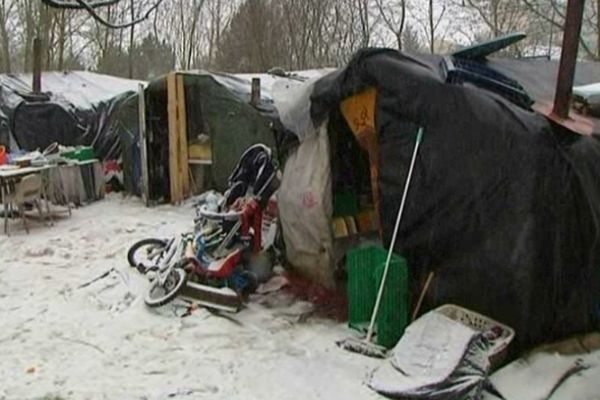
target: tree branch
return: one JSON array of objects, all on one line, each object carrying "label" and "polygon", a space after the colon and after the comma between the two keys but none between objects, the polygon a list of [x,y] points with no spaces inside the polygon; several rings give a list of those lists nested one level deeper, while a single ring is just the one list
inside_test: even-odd
[{"label": "tree branch", "polygon": [[[75,0],[40,0],[45,4],[49,6],[54,8],[67,9],[80,9],[85,8]],[[117,3],[122,0],[88,0],[89,7],[95,8],[113,5]]]},{"label": "tree branch", "polygon": [[103,25],[113,29],[122,29],[131,27],[141,22],[145,21],[162,2],[164,0],[157,0],[155,4],[147,10],[147,12],[142,16],[129,22],[121,24],[115,24],[106,20],[96,12],[95,8],[115,4],[121,0],[98,0],[94,1],[86,0],[75,0],[71,1],[63,0],[41,0],[46,4],[52,7],[65,8],[85,9],[92,17],[96,21]]}]

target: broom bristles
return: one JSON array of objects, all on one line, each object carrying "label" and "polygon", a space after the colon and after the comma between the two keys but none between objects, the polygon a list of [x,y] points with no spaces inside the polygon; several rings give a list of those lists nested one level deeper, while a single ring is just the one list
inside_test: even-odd
[{"label": "broom bristles", "polygon": [[373,358],[386,358],[387,353],[387,349],[383,347],[376,344],[354,338],[349,338],[347,339],[339,341],[335,343],[341,348],[347,351],[367,356]]}]

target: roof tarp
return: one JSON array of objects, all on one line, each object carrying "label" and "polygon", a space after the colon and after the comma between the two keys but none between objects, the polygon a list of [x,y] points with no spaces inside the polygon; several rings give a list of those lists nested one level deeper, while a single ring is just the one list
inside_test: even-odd
[{"label": "roof tarp", "polygon": [[[438,57],[409,55],[397,51],[372,49],[359,52],[346,68],[332,73],[316,83],[312,94],[311,113],[315,127],[338,112],[342,100],[370,86],[378,88],[376,121],[380,146],[379,169],[380,211],[385,243],[390,240],[419,126],[424,127],[425,137],[419,152],[395,251],[409,258],[414,293],[420,290],[420,277],[432,270],[437,274],[426,301],[429,307],[454,302],[512,326],[517,332],[515,349],[593,329],[597,318],[600,294],[600,141],[597,136],[581,136],[553,127],[543,116],[519,107],[497,95],[472,85],[446,84],[440,72]],[[498,61],[490,63],[519,80],[536,100],[550,96],[554,82],[551,78],[555,63]],[[586,79],[578,77],[577,84],[584,84],[596,79],[599,69],[596,64]]]},{"label": "roof tarp", "polygon": [[[82,71],[71,72],[43,72],[42,77],[42,89],[45,96],[31,96],[31,74],[10,74],[0,75],[0,119],[3,130],[11,133],[19,148],[26,150],[42,149],[54,142],[65,145],[93,145],[98,156],[104,159],[117,158],[120,154],[119,134],[123,119],[130,120],[137,120],[137,109],[134,114],[126,115],[119,111],[122,106],[142,82]],[[132,110],[131,106],[124,109]]]},{"label": "roof tarp", "polygon": [[[276,155],[281,156],[289,145],[280,140],[291,139],[293,135],[279,135],[284,128],[280,124],[277,106],[279,100],[285,101],[291,94],[293,89],[299,86],[309,77],[321,76],[331,70],[302,71],[285,77],[268,74],[227,74],[199,70],[179,72],[184,78],[187,118],[188,143],[192,143],[202,135],[209,136],[212,153],[212,163],[209,174],[210,186],[222,190],[226,189],[228,177],[246,149],[253,144],[262,143],[273,148]],[[151,82],[146,91],[147,110],[149,121],[150,138],[148,142],[149,154],[151,197],[157,199],[169,194],[167,89],[165,76]],[[250,105],[252,78],[260,78],[261,88],[260,104],[254,106]]]}]

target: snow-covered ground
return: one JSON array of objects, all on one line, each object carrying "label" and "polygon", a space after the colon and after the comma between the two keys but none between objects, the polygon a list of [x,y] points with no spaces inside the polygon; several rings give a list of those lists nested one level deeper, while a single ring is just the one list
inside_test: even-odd
[{"label": "snow-covered ground", "polygon": [[[190,228],[192,208],[167,206],[145,209],[138,200],[112,195],[103,201],[75,210],[71,219],[60,220],[51,228],[35,224],[28,236],[17,222],[12,222],[12,237],[0,236],[0,399],[191,399],[366,399],[379,397],[363,385],[364,378],[380,362],[337,349],[335,341],[349,334],[344,325],[324,320],[298,318],[311,306],[281,294],[259,297],[231,320],[198,310],[185,319],[175,315],[181,311],[170,305],[157,311],[147,309],[141,300],[148,281],[126,265],[125,257],[128,246],[140,238],[151,236],[165,237]],[[85,288],[79,287],[113,268],[117,271]]]},{"label": "snow-covered ground", "polygon": [[[147,280],[126,264],[125,257],[128,247],[138,239],[150,236],[165,237],[189,229],[193,212],[189,206],[145,209],[138,200],[112,195],[103,201],[75,210],[71,219],[60,220],[52,228],[35,224],[28,236],[15,220],[11,237],[0,236],[0,400],[157,399],[379,399],[363,383],[370,372],[383,362],[343,351],[336,347],[335,341],[350,334],[344,325],[312,317],[304,318],[311,309],[311,304],[296,300],[281,292],[265,296],[255,296],[246,309],[228,319],[201,309],[182,319],[184,309],[172,304],[157,310],[147,309],[142,299]],[[551,352],[516,361],[493,375],[491,380],[508,400],[535,400],[549,397],[553,400],[600,400],[600,350],[592,354],[562,357]],[[555,384],[574,365],[585,366],[557,389]],[[112,269],[112,274],[88,286],[80,287]]]}]

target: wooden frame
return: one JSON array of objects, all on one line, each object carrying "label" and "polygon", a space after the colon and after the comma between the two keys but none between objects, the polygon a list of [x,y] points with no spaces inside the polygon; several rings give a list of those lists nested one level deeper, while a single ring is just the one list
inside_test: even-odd
[{"label": "wooden frame", "polygon": [[171,203],[181,203],[190,193],[190,187],[188,157],[187,124],[187,120],[184,79],[183,75],[174,72],[167,75],[168,113],[169,139],[169,167]]},{"label": "wooden frame", "polygon": [[147,136],[146,119],[145,96],[145,88],[143,84],[139,84],[138,93],[138,105],[139,127],[139,140],[142,175],[142,198],[145,205],[149,207],[149,182],[148,169],[147,146],[147,141],[146,134]]}]

